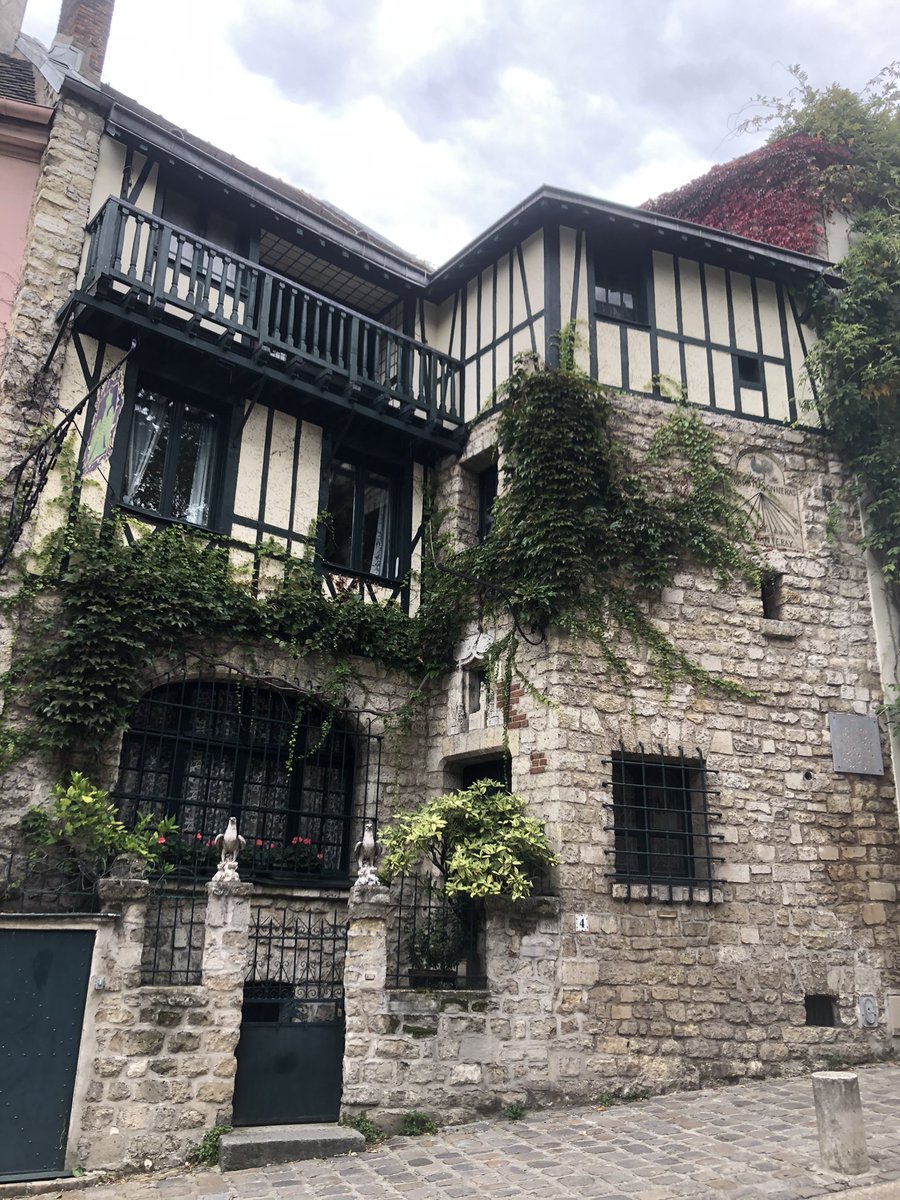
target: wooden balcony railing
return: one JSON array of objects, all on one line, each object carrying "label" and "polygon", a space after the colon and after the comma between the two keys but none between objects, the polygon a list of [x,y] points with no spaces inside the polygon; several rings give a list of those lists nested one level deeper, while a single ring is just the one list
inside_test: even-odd
[{"label": "wooden balcony railing", "polygon": [[153,318],[184,326],[195,336],[207,338],[295,378],[307,368],[319,387],[370,401],[374,407],[420,416],[430,423],[450,427],[464,424],[461,367],[456,360],[282,276],[113,197],[109,199],[88,226],[90,242],[82,290],[146,304]]}]

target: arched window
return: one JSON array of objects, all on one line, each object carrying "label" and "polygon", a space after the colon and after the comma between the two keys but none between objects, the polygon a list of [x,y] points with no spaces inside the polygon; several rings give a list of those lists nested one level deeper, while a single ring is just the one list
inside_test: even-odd
[{"label": "arched window", "polygon": [[142,813],[173,816],[179,825],[178,843],[184,848],[195,842],[203,849],[233,815],[247,843],[246,857],[257,874],[268,869],[303,874],[345,875],[348,868],[348,849],[355,762],[353,740],[345,730],[298,694],[232,680],[224,681],[181,681],[156,687],[142,699],[124,739],[116,794],[123,820],[132,824]]}]

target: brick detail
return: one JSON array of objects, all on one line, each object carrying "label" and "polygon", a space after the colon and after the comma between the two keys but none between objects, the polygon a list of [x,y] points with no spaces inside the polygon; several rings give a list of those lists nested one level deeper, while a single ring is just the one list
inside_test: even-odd
[{"label": "brick detail", "polygon": [[112,20],[115,0],[63,0],[57,33],[57,40],[69,42],[84,53],[81,72],[85,77],[99,83],[104,63]]},{"label": "brick detail", "polygon": [[534,775],[542,773],[547,769],[548,762],[546,753],[537,751],[532,751],[530,757],[530,774]]}]

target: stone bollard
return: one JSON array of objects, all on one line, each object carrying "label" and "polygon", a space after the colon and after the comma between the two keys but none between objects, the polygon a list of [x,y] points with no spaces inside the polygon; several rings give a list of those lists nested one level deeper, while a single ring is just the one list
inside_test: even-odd
[{"label": "stone bollard", "polygon": [[857,1075],[851,1072],[835,1072],[814,1072],[812,1078],[820,1151],[824,1167],[836,1173],[854,1175],[868,1171],[869,1164]]}]

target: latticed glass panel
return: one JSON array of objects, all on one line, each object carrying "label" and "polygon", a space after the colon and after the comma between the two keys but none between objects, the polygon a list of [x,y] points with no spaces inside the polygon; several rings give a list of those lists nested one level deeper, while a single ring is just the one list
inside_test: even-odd
[{"label": "latticed glass panel", "polygon": [[353,739],[340,725],[293,693],[230,679],[226,681],[180,681],[164,684],[143,698],[123,742],[120,772],[116,793],[124,820],[134,823],[143,813],[173,817],[179,825],[170,857],[179,867],[189,863],[206,868],[214,856],[212,841],[233,816],[248,844],[241,858],[242,868],[260,876],[273,874],[346,874],[356,759]]}]

